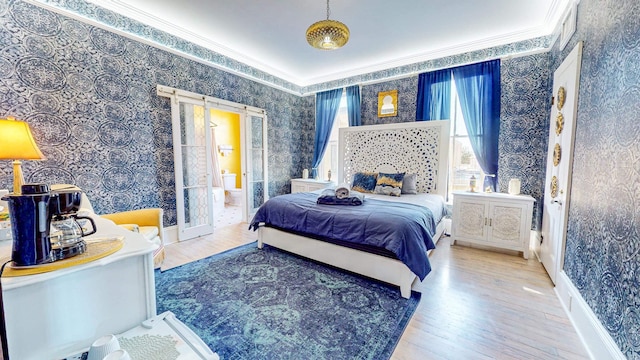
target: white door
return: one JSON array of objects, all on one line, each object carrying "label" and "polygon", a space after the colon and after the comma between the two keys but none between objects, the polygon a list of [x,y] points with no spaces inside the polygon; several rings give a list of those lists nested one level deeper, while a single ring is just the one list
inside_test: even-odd
[{"label": "white door", "polygon": [[243,139],[245,153],[243,165],[243,185],[245,197],[245,205],[243,208],[243,221],[249,222],[258,209],[268,198],[268,181],[267,176],[268,172],[267,163],[268,158],[267,149],[267,115],[263,112],[247,111],[244,121],[241,124],[241,130],[244,134]]},{"label": "white door", "polygon": [[572,167],[578,92],[582,49],[582,42],[579,42],[555,72],[553,82],[553,92],[554,100],[552,106],[551,113],[544,200],[543,207],[542,238],[539,250],[539,256],[552,281],[556,284],[556,278],[563,266],[570,195]]},{"label": "white door", "polygon": [[205,111],[205,104],[203,100],[198,100],[177,97],[173,98],[172,114],[172,123],[176,196],[176,206],[178,226],[178,239],[182,241],[213,233],[213,215],[211,174],[211,135],[209,117],[209,111]]}]

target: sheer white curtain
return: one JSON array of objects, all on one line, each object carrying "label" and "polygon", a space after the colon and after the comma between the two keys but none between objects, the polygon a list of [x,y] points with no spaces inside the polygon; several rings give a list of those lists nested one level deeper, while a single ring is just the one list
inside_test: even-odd
[{"label": "sheer white curtain", "polygon": [[211,127],[211,141],[212,147],[211,145],[212,159],[212,187],[223,187],[223,183],[221,171],[220,167],[217,142],[215,136],[215,127]]}]

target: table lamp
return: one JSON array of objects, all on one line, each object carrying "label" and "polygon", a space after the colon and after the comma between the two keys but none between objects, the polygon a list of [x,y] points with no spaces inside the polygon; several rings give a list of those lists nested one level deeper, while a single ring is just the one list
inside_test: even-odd
[{"label": "table lamp", "polygon": [[26,122],[16,120],[9,116],[7,119],[0,119],[0,160],[13,160],[13,194],[21,194],[21,187],[24,183],[24,179],[21,168],[21,160],[40,160],[44,158],[33,137],[28,124]]}]

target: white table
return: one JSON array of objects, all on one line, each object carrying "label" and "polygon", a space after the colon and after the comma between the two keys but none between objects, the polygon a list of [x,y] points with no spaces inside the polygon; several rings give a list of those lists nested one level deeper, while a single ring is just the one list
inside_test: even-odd
[{"label": "white table", "polygon": [[[116,253],[88,263],[41,274],[2,279],[2,285],[9,354],[12,359],[58,359],[88,346],[96,339],[104,335],[121,333],[156,315],[155,285],[152,254],[157,246],[147,241],[140,234],[131,232],[117,226],[107,220],[94,215],[98,232],[87,239],[123,235],[125,245]],[[11,256],[11,241],[0,245],[0,254],[3,263]]]}]

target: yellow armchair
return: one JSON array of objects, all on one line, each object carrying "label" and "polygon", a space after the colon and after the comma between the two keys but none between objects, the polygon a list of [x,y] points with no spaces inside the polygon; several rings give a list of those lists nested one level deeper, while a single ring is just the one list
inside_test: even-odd
[{"label": "yellow armchair", "polygon": [[164,245],[163,211],[160,207],[127,211],[109,214],[102,214],[101,217],[111,220],[116,224],[126,228],[131,231],[139,232],[148,240],[158,245],[158,249],[155,250],[153,255],[155,268],[159,268],[164,260],[165,254]]}]

